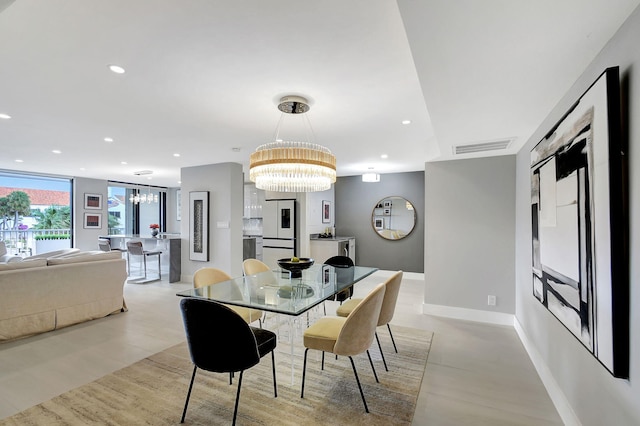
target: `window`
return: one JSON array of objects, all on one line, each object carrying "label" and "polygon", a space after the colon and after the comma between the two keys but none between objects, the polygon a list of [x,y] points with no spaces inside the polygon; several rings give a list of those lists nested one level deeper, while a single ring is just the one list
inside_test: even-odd
[{"label": "window", "polygon": [[110,182],[108,188],[108,203],[109,235],[139,235],[144,236],[150,233],[149,224],[159,224],[161,232],[165,230],[165,225],[164,221],[166,204],[166,188],[154,187],[146,187],[130,184]]},{"label": "window", "polygon": [[72,233],[71,224],[72,206],[71,179],[5,172],[0,172],[0,240],[4,241],[9,253],[26,256],[52,250],[71,247]]}]

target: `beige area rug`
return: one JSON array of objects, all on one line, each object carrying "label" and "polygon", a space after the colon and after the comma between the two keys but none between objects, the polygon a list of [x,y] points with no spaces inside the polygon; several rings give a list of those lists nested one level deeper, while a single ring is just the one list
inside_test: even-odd
[{"label": "beige area rug", "polygon": [[[309,351],[304,399],[300,398],[301,373],[303,350],[300,335],[295,338],[299,346],[294,347],[295,376],[292,386],[290,347],[286,342],[279,341],[276,351],[278,397],[274,399],[270,355],[265,356],[259,364],[244,373],[237,421],[237,425],[404,425],[411,424],[433,334],[428,331],[392,326],[399,353],[395,354],[387,331],[383,328],[378,329],[389,370],[385,371],[375,341],[370,351],[381,383],[375,382],[366,353],[354,357],[370,412],[366,415],[348,358],[326,355],[325,370],[320,369],[320,352]],[[182,343],[1,421],[1,425],[171,425],[179,424],[192,370],[192,366],[186,343]],[[198,369],[185,423],[189,425],[214,425],[231,424],[237,380],[230,387],[227,374],[211,373]]]}]

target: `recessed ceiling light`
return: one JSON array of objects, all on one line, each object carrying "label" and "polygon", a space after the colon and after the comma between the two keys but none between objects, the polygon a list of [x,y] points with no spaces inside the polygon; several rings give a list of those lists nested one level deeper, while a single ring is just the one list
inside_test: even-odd
[{"label": "recessed ceiling light", "polygon": [[123,165],[127,165],[128,163],[125,161],[121,161],[122,166]]},{"label": "recessed ceiling light", "polygon": [[114,141],[114,139],[110,137],[105,137],[104,140],[105,142],[109,142],[110,143]]},{"label": "recessed ceiling light", "polygon": [[21,159],[16,159],[15,162],[20,163],[25,162]]},{"label": "recessed ceiling light", "polygon": [[120,66],[116,65],[109,65],[109,69],[113,72],[119,74],[123,74],[125,73],[125,69]]},{"label": "recessed ceiling light", "polygon": [[85,171],[87,169],[83,167],[80,168],[81,171]]},{"label": "recessed ceiling light", "polygon": [[146,178],[149,180],[152,180],[152,177],[150,176]]},{"label": "recessed ceiling light", "polygon": [[176,157],[180,157],[180,154],[178,153],[174,153],[173,156]]},{"label": "recessed ceiling light", "polygon": [[402,123],[404,125],[406,125],[411,124],[411,120],[403,120]]},{"label": "recessed ceiling light", "polygon": [[10,119],[11,117],[10,115],[2,113],[0,113],[0,118],[3,119]]},{"label": "recessed ceiling light", "polygon": [[51,153],[57,154],[61,154],[62,152],[61,150],[55,149],[51,151],[53,152]]},{"label": "recessed ceiling light", "polygon": [[388,157],[388,155],[386,154],[382,154],[380,157],[383,159],[387,159]]}]

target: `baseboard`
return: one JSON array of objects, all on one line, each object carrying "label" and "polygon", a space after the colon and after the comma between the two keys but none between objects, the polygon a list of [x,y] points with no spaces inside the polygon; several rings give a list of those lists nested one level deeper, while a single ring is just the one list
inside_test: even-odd
[{"label": "baseboard", "polygon": [[517,318],[514,318],[513,325],[530,358],[550,397],[554,405],[565,425],[574,426],[580,426],[581,423],[562,390],[553,376],[547,365],[535,347],[529,339]]},{"label": "baseboard", "polygon": [[[403,271],[403,279],[420,280],[424,281],[424,273],[409,272]],[[379,270],[375,272],[376,275],[382,277],[387,278],[391,276],[397,272],[396,270]]]},{"label": "baseboard", "polygon": [[428,304],[424,303],[423,306],[423,313],[426,314],[464,320],[502,325],[513,326],[514,320],[514,315],[498,312],[485,311],[465,308]]}]

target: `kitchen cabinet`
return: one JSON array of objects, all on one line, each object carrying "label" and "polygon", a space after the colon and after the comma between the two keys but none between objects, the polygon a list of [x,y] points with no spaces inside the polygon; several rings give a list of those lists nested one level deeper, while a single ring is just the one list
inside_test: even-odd
[{"label": "kitchen cabinet", "polygon": [[356,261],[355,250],[355,238],[351,237],[340,237],[324,238],[312,237],[310,241],[310,255],[317,263],[321,263],[330,258],[337,255],[350,257],[355,265]]}]

